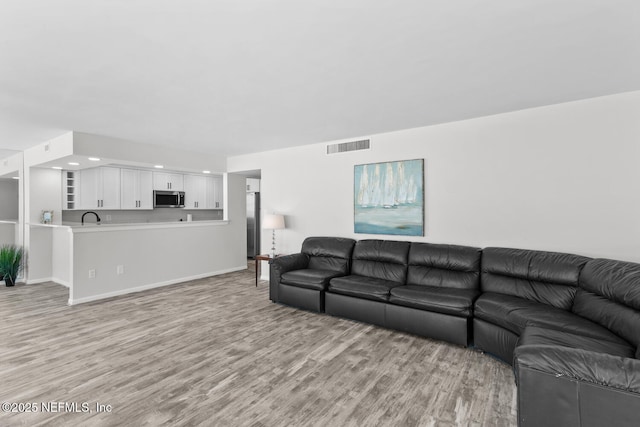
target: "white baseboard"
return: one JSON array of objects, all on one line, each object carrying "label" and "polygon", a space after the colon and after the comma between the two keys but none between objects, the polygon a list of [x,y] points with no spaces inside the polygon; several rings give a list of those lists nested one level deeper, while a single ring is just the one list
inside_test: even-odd
[{"label": "white baseboard", "polygon": [[27,284],[36,284],[43,283],[47,282],[54,281],[54,279],[50,277],[45,278],[31,279],[30,279],[25,282]]},{"label": "white baseboard", "polygon": [[68,281],[53,277],[50,279],[51,281],[64,286],[68,288],[70,288],[71,284]]},{"label": "white baseboard", "polygon": [[32,284],[37,284],[49,282],[53,282],[64,286],[68,288],[70,287],[70,283],[67,281],[58,278],[52,277],[47,277],[49,278],[45,278],[31,279],[26,281],[25,283],[29,285]]},{"label": "white baseboard", "polygon": [[189,281],[220,275],[237,271],[245,270],[248,266],[244,265],[245,266],[236,267],[223,270],[174,279],[162,282],[154,283],[137,287],[120,290],[81,298],[73,299],[70,297],[68,301],[68,305],[75,305],[107,298],[138,292]]}]

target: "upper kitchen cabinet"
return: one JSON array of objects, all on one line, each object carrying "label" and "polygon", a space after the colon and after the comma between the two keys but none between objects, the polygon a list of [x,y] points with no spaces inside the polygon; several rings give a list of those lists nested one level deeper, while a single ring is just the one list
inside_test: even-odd
[{"label": "upper kitchen cabinet", "polygon": [[208,202],[207,204],[209,209],[223,209],[223,178],[220,176],[212,176],[208,177],[207,186]]},{"label": "upper kitchen cabinet", "polygon": [[185,209],[207,209],[207,192],[208,188],[207,181],[209,177],[197,175],[184,175]]},{"label": "upper kitchen cabinet", "polygon": [[120,209],[120,198],[121,192],[120,169],[111,167],[101,167],[97,168],[85,169],[78,172],[79,180],[76,184],[79,188],[79,198],[77,206],[78,209]]},{"label": "upper kitchen cabinet", "polygon": [[63,171],[63,209],[89,210],[98,209],[123,210],[154,209],[154,190],[163,191],[185,191],[185,209],[223,209],[223,177],[219,175],[205,175],[170,173],[124,167],[99,167],[75,171]]},{"label": "upper kitchen cabinet", "polygon": [[157,172],[153,172],[153,190],[165,190],[184,191],[184,182],[183,175],[177,173]]},{"label": "upper kitchen cabinet", "polygon": [[260,179],[248,178],[247,178],[246,182],[247,192],[260,192]]},{"label": "upper kitchen cabinet", "polygon": [[214,176],[192,175],[184,175],[185,209],[223,209],[223,201],[223,182],[222,177]]},{"label": "upper kitchen cabinet", "polygon": [[153,209],[153,181],[152,172],[147,170],[127,169],[123,168],[121,171],[121,209]]}]

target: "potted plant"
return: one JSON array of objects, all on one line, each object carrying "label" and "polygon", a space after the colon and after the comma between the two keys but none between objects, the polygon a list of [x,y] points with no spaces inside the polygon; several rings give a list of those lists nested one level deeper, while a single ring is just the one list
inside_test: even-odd
[{"label": "potted plant", "polygon": [[22,271],[23,265],[22,261],[23,257],[23,250],[20,246],[10,244],[0,247],[0,275],[4,276],[6,286],[14,286],[18,274]]}]

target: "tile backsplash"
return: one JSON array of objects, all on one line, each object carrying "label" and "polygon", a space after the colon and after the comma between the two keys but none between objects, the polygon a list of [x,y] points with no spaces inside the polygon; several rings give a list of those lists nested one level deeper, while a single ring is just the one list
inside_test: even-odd
[{"label": "tile backsplash", "polygon": [[[223,220],[223,210],[194,210],[175,208],[161,208],[163,209],[143,210],[98,210],[96,211],[100,217],[102,223],[111,223],[115,224],[132,223],[169,222],[180,221],[181,219],[186,222],[188,213],[192,215],[193,221],[210,220]],[[62,210],[62,222],[80,222],[82,215],[87,211],[77,210]],[[85,217],[87,222],[95,222],[95,217],[93,215]]]}]

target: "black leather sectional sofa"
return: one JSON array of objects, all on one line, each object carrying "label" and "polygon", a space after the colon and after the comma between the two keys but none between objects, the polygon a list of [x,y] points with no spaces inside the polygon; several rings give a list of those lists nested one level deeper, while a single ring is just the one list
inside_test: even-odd
[{"label": "black leather sectional sofa", "polygon": [[518,389],[518,419],[521,426],[569,426],[640,425],[640,264],[560,253],[502,248],[478,248],[462,246],[380,240],[362,240],[328,237],[313,237],[305,239],[300,253],[279,257],[271,262],[270,300],[287,305],[370,323],[485,351],[513,365]]}]

